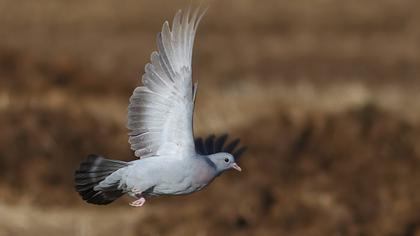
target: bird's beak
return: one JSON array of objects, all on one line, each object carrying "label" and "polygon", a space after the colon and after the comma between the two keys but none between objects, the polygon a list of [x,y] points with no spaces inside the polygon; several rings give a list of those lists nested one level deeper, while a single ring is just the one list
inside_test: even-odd
[{"label": "bird's beak", "polygon": [[237,164],[235,163],[233,163],[232,168],[238,171],[242,171],[241,167]]}]

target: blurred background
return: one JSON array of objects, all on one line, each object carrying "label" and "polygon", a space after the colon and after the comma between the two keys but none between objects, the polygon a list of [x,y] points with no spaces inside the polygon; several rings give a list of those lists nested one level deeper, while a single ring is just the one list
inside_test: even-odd
[{"label": "blurred background", "polygon": [[420,6],[417,0],[354,0],[350,1],[322,0],[211,1],[209,10],[198,30],[193,59],[194,79],[200,81],[194,129],[198,135],[229,133],[234,137],[240,137],[248,147],[248,152],[241,158],[242,173],[228,172],[204,190],[189,196],[151,198],[143,208],[128,207],[130,199],[125,198],[105,207],[85,204],[73,189],[73,171],[87,154],[95,153],[121,160],[130,160],[134,158],[127,142],[126,109],[132,90],[138,85],[151,52],[156,49],[155,37],[165,19],[171,20],[176,10],[189,5],[192,1],[134,0],[36,0],[0,0],[0,235],[333,235],[420,235]]}]

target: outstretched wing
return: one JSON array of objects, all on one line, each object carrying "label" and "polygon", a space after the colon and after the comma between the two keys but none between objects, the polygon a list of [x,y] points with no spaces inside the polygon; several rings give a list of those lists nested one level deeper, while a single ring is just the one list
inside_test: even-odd
[{"label": "outstretched wing", "polygon": [[145,66],[145,73],[142,78],[143,85],[136,88],[131,96],[128,108],[128,122],[127,126],[131,131],[129,135],[129,142],[137,157],[143,158],[151,156],[172,153],[182,154],[195,152],[194,147],[192,122],[193,116],[194,99],[197,86],[192,86],[192,70],[191,66],[193,43],[197,27],[205,11],[201,11],[197,8],[190,16],[190,8],[183,11],[179,10],[175,15],[171,30],[167,20],[163,25],[162,31],[157,36],[157,43],[158,51],[151,54],[151,62]]},{"label": "outstretched wing", "polygon": [[195,142],[196,152],[202,155],[207,155],[214,154],[220,152],[226,152],[231,154],[236,158],[234,159],[238,160],[242,154],[246,151],[246,146],[238,147],[239,142],[241,141],[238,139],[234,139],[234,140],[227,143],[226,142],[228,138],[228,134],[224,134],[222,135],[217,137],[214,135],[210,135],[206,138],[205,139],[201,138],[200,137],[195,139]]}]

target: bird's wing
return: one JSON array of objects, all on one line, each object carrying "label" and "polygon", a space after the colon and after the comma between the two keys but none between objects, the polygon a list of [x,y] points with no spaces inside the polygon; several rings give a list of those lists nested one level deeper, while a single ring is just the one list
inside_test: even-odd
[{"label": "bird's wing", "polygon": [[170,153],[183,154],[195,153],[192,122],[195,95],[197,86],[192,84],[192,70],[191,65],[193,45],[196,29],[205,11],[196,10],[190,14],[190,7],[183,11],[179,10],[174,17],[171,30],[167,20],[163,25],[162,31],[157,36],[157,44],[158,50],[151,54],[151,62],[145,66],[145,73],[142,78],[143,85],[136,88],[131,96],[128,108],[128,122],[127,126],[131,131],[129,135],[129,142],[137,157],[142,158]]},{"label": "bird's wing", "polygon": [[234,140],[227,143],[225,142],[229,139],[227,134],[224,134],[217,137],[214,135],[210,135],[206,138],[202,138],[200,137],[195,139],[195,145],[196,151],[198,154],[205,155],[209,155],[214,154],[220,152],[225,152],[229,153],[235,157],[235,160],[238,160],[246,150],[246,146],[237,147],[240,142],[239,138]]}]

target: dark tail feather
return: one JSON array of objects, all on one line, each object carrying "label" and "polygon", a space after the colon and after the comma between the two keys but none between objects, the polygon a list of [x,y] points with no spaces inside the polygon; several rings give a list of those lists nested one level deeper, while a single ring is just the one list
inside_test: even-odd
[{"label": "dark tail feather", "polygon": [[79,168],[75,172],[75,188],[82,198],[89,203],[101,205],[108,204],[123,195],[122,191],[120,190],[110,188],[106,190],[94,190],[95,185],[96,186],[108,176],[117,170],[124,167],[128,165],[128,163],[123,161],[111,160],[105,159],[97,155],[92,154],[88,156],[86,160],[81,163]]}]

